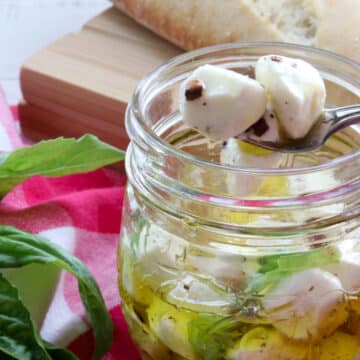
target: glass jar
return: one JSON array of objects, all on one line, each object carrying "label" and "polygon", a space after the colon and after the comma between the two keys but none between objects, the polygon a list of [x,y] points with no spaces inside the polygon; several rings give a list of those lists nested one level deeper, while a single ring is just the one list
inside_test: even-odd
[{"label": "glass jar", "polygon": [[[225,143],[209,140],[184,124],[178,113],[178,85],[197,67],[205,63],[218,65],[252,76],[254,63],[261,55],[276,54],[304,59],[314,65],[326,80],[328,107],[359,103],[360,87],[360,68],[358,64],[331,53],[311,48],[287,44],[265,43],[243,43],[206,48],[177,57],[152,72],[141,82],[127,110],[126,125],[131,141],[126,158],[128,185],[124,208],[118,260],[120,289],[123,310],[132,336],[144,359],[204,359],[208,360],[227,359],[275,360],[290,359],[358,359],[360,355],[360,258],[359,226],[360,172],[360,134],[356,126],[344,130],[331,138],[321,149],[298,155],[268,153],[243,147],[243,151],[254,151],[253,156],[270,156],[262,168],[246,168],[220,162]],[[275,168],[268,164],[275,155],[278,161]]]}]

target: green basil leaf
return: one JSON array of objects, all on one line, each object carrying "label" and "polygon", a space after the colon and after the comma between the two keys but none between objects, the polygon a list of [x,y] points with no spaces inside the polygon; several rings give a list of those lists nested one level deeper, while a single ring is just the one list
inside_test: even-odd
[{"label": "green basil leaf", "polygon": [[259,273],[268,273],[266,272],[277,270],[293,272],[303,271],[304,270],[321,265],[337,261],[339,257],[339,253],[337,249],[333,247],[327,247],[319,248],[311,250],[304,252],[295,253],[291,254],[285,253],[279,254],[260,257],[257,261],[260,265]]},{"label": "green basil leaf", "polygon": [[212,314],[204,313],[199,313],[194,319],[189,322],[188,327],[188,333],[189,341],[196,353],[204,360],[214,360],[223,359],[228,348],[240,337],[247,331],[248,326],[235,319],[232,317],[224,317]]},{"label": "green basil leaf", "polygon": [[19,297],[19,293],[15,287],[0,273],[0,353],[0,359],[7,359],[30,360],[51,360],[39,336],[28,311]]},{"label": "green basil leaf", "polygon": [[46,239],[17,229],[9,226],[0,226],[0,268],[9,268],[18,267],[32,263],[50,263],[68,271],[77,278],[81,298],[92,326],[96,343],[93,359],[98,359],[107,352],[112,342],[113,325],[106,308],[100,291],[96,282],[90,273],[80,260],[70,254]]},{"label": "green basil leaf", "polygon": [[1,354],[1,360],[14,360],[14,357],[9,356],[11,355]]},{"label": "green basil leaf", "polygon": [[33,175],[41,175],[49,177],[54,177],[68,175],[78,173],[88,172],[124,159],[124,151],[118,149],[101,141],[97,137],[90,135],[85,135],[79,139],[72,139],[58,138],[53,140],[45,141],[7,153],[0,154],[0,196],[4,196],[17,185]]},{"label": "green basil leaf", "polygon": [[62,348],[59,348],[52,344],[47,342],[45,342],[45,346],[48,353],[51,357],[52,360],[78,360],[78,359],[74,354],[67,350]]},{"label": "green basil leaf", "polygon": [[282,280],[287,276],[291,275],[291,272],[278,270],[273,270],[275,271],[270,271],[264,274],[255,274],[252,278],[247,287],[245,293],[251,296],[258,295],[263,295],[270,291]]},{"label": "green basil leaf", "polygon": [[284,278],[294,273],[304,271],[308,269],[331,263],[336,262],[340,259],[340,252],[334,247],[328,246],[303,252],[290,254],[285,253],[260,257],[258,261],[260,268],[249,283],[246,293],[251,294],[264,294],[271,290],[275,286]]}]

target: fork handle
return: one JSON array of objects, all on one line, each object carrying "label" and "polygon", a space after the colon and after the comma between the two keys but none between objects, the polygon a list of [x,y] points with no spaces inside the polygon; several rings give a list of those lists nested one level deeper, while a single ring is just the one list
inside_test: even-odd
[{"label": "fork handle", "polygon": [[344,128],[355,124],[360,123],[360,105],[352,105],[350,106],[340,107],[328,110],[326,117],[328,121],[332,123],[331,127],[329,131],[329,135],[334,133]]}]

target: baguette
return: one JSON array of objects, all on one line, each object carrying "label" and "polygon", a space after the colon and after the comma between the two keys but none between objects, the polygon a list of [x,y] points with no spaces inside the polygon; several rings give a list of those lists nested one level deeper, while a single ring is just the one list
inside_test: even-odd
[{"label": "baguette", "polygon": [[184,49],[189,50],[221,43],[247,41],[275,41],[288,42],[314,46],[342,54],[360,62],[360,0],[225,0],[221,1],[215,0],[113,0],[114,4],[122,11],[153,31]]}]

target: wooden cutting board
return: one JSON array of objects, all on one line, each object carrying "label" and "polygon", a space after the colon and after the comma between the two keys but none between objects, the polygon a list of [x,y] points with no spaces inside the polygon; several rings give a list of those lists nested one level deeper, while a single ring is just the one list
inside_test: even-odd
[{"label": "wooden cutting board", "polygon": [[181,50],[147,30],[114,8],[111,8],[87,23],[79,33],[68,34],[27,60],[22,67],[20,77],[24,101],[19,107],[20,120],[24,135],[36,140],[61,136],[80,136],[85,133],[93,133],[107,142],[124,149],[128,142],[124,126],[124,115],[126,106],[139,80],[155,67],[174,56],[180,54]]}]

